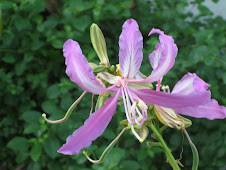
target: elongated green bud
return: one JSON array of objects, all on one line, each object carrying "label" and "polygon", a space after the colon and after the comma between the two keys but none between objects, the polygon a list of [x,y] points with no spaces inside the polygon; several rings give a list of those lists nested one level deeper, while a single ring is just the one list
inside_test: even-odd
[{"label": "elongated green bud", "polygon": [[92,44],[100,60],[102,65],[109,66],[110,66],[108,57],[107,52],[105,39],[103,34],[101,30],[98,26],[99,25],[93,24],[92,24],[90,28],[90,35]]}]

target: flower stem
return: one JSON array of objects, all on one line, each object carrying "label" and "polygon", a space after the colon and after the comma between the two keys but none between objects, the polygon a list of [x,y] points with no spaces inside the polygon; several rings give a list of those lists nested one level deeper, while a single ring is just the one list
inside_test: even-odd
[{"label": "flower stem", "polygon": [[156,128],[153,124],[154,123],[150,123],[149,126],[155,134],[157,137],[159,141],[162,145],[162,146],[164,149],[169,163],[173,169],[174,170],[180,170],[180,168],[177,163],[177,162],[173,156],[170,149],[169,149],[164,140]]}]

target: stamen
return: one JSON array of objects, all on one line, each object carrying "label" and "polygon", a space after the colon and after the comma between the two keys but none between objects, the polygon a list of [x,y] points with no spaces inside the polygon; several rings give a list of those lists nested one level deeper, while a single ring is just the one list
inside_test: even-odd
[{"label": "stamen", "polygon": [[70,116],[72,112],[77,105],[85,94],[86,92],[85,90],[80,97],[72,104],[66,113],[64,117],[64,118],[57,120],[53,121],[46,118],[46,114],[44,113],[43,112],[42,116],[45,120],[46,121],[49,123],[56,124],[57,123],[61,123],[67,120]]},{"label": "stamen", "polygon": [[[132,102],[133,104],[134,102],[133,97],[132,96],[128,88],[127,87],[127,91],[130,98]],[[136,110],[141,119],[143,119],[143,117],[138,108],[136,106]]]},{"label": "stamen", "polygon": [[127,100],[127,104],[128,112],[130,116],[133,121],[133,122],[136,121],[135,117],[136,119],[135,113],[133,110],[132,115],[129,111],[131,110],[131,103],[130,98],[128,94],[128,87],[127,89],[125,85],[124,88],[125,96]]},{"label": "stamen", "polygon": [[[146,110],[142,108],[146,107],[147,110],[147,108],[146,104],[143,102],[141,105],[141,101],[140,99],[138,105],[142,110],[142,115],[141,113],[137,106],[136,107],[135,109],[136,111],[137,112],[134,111],[132,115],[134,120],[135,120],[136,124],[140,126],[142,126],[145,120],[146,122],[147,118],[147,112],[144,111]],[[133,104],[134,102],[133,97],[130,92],[128,88],[126,87],[125,86],[127,93],[128,91],[128,95],[132,102]],[[139,115],[140,120],[142,121],[140,123],[139,120],[137,118],[136,113]]]},{"label": "stamen", "polygon": [[157,88],[156,91],[160,91],[161,84],[161,80],[158,80]]},{"label": "stamen", "polygon": [[130,108],[130,113],[134,112],[137,104],[135,101],[132,105],[131,110]]},{"label": "stamen", "polygon": [[168,93],[170,93],[170,89],[168,85],[165,86],[164,84],[162,87],[163,92],[166,92],[166,89]]},{"label": "stamen", "polygon": [[136,132],[132,124],[131,126],[131,130],[135,137],[142,143],[144,141]]},{"label": "stamen", "polygon": [[[135,108],[137,112],[133,111],[132,114],[132,116],[130,112],[131,117],[133,117],[133,122],[135,119],[136,124],[140,126],[143,125],[144,121],[143,122],[143,117],[140,112],[138,108],[137,107]],[[128,94],[129,92],[128,88],[126,86],[124,90],[125,90],[126,98],[127,98],[127,102],[131,103],[130,102],[130,100],[129,100],[130,98],[132,102],[135,103],[132,97],[133,96],[131,96]],[[142,123],[139,122],[137,118],[136,113],[139,113],[140,115],[141,120],[142,118]],[[129,107],[128,110],[130,110]]]},{"label": "stamen", "polygon": [[130,115],[131,114],[129,114],[127,109],[128,109],[126,102],[125,93],[123,86],[121,89],[122,93],[123,100],[124,104],[124,107],[126,115],[128,121],[131,125],[134,124],[134,119],[132,122],[131,118],[132,119]]}]

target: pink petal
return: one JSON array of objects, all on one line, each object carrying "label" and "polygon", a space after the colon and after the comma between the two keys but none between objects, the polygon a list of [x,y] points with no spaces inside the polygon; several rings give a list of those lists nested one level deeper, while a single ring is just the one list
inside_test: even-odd
[{"label": "pink petal", "polygon": [[177,93],[185,95],[188,94],[195,93],[199,93],[203,91],[206,91],[210,85],[208,84],[200,78],[194,73],[187,73],[174,87],[172,91],[172,93]]},{"label": "pink petal", "polygon": [[153,69],[156,69],[159,64],[160,60],[159,62],[162,52],[162,51],[160,43],[157,43],[155,48],[157,49],[149,55],[150,62]]},{"label": "pink petal", "polygon": [[137,23],[134,19],[128,19],[123,25],[123,29],[121,34],[119,38],[119,48],[120,46],[119,53],[119,60],[120,68],[122,73],[125,78],[133,78],[135,74],[136,74],[140,67],[141,63],[143,59],[143,55],[142,51],[143,47],[143,39],[142,35],[139,30],[139,27]]},{"label": "pink petal", "polygon": [[73,132],[73,134],[67,138],[66,143],[57,151],[60,153],[67,155],[71,155],[79,153],[81,149],[87,147],[96,139],[103,133],[113,116],[116,110],[117,106],[117,101],[120,90],[119,90],[117,94],[114,96],[108,99],[102,107],[94,113],[90,115],[90,117],[85,121],[83,126]]},{"label": "pink petal", "polygon": [[168,93],[157,91],[147,89],[139,90],[133,89],[131,88],[132,91],[147,104],[152,104],[165,107],[172,108],[184,107],[191,106],[197,106],[203,104],[204,104],[210,101],[210,91],[207,91],[196,94],[192,94],[186,95],[176,94]]},{"label": "pink petal", "polygon": [[209,103],[195,107],[191,107],[177,108],[174,109],[176,113],[177,113],[193,117],[200,118],[206,118],[211,120],[216,119],[222,119],[226,118],[226,108],[224,106],[220,106],[216,100],[212,99]]},{"label": "pink petal", "polygon": [[63,47],[63,53],[65,57],[65,63],[67,67],[66,70],[66,74],[70,77],[71,81],[75,82],[77,84],[85,91],[87,91],[96,94],[100,94],[108,90],[100,84],[97,80],[96,76],[94,75],[92,70],[87,60],[82,53],[81,49],[78,43],[77,42],[70,39],[66,41]]},{"label": "pink petal", "polygon": [[159,80],[173,67],[178,51],[177,45],[174,42],[173,38],[170,36],[164,34],[164,32],[159,30],[160,29],[154,29],[154,28],[150,31],[149,35],[156,33],[160,34],[159,38],[161,43],[156,45],[156,50],[152,53],[149,56],[150,62],[154,70],[153,70],[151,74],[148,78],[143,81],[148,82],[150,82],[151,83]]}]

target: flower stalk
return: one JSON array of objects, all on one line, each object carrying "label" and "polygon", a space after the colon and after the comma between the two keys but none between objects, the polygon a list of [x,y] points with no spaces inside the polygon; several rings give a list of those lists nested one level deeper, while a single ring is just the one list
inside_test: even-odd
[{"label": "flower stalk", "polygon": [[171,152],[171,151],[166,144],[164,140],[157,129],[156,128],[153,123],[149,123],[148,126],[150,127],[157,137],[157,138],[161,144],[164,149],[165,153],[166,153],[167,159],[169,163],[173,169],[174,170],[180,170],[180,168],[177,162]]}]

